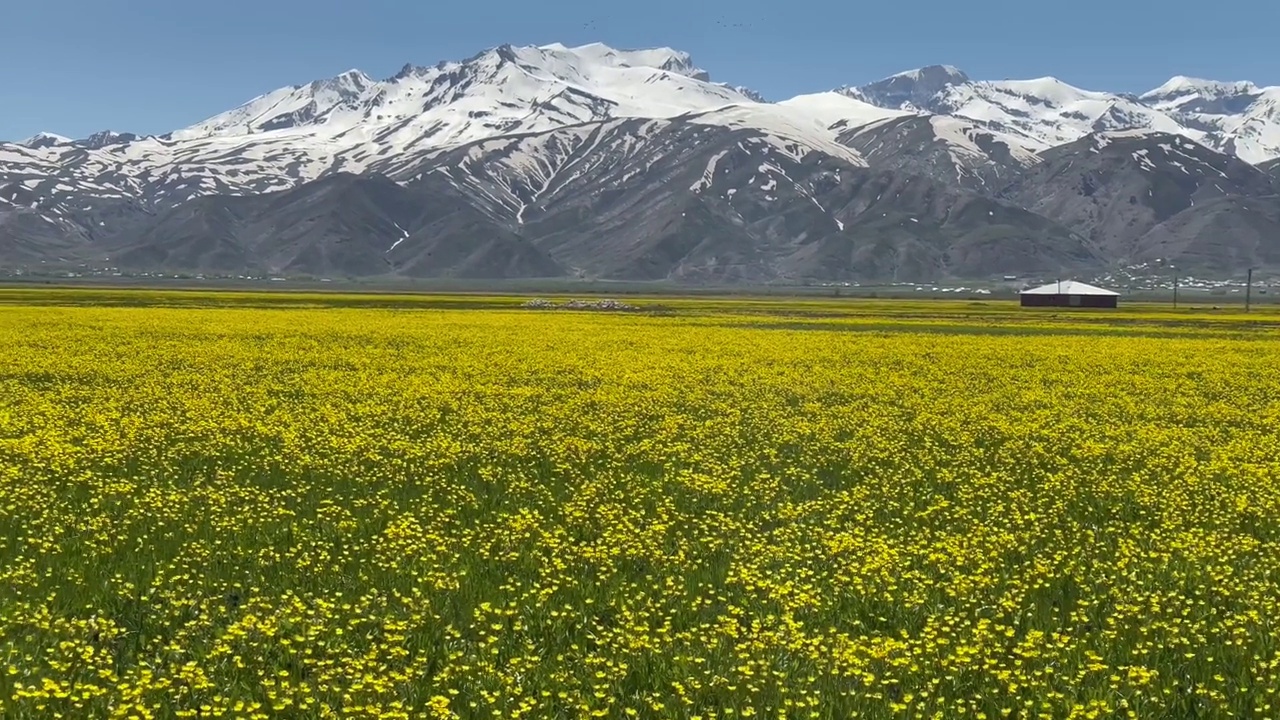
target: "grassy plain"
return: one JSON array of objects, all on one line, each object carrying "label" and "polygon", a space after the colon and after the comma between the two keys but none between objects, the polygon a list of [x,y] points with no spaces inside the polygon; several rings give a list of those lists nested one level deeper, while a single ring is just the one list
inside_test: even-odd
[{"label": "grassy plain", "polygon": [[519,309],[524,298],[0,289],[0,717],[669,718],[1208,718],[1280,716],[1280,315],[1136,306],[1118,311],[1023,311],[1010,303],[688,299],[633,300],[647,311],[607,314]]}]

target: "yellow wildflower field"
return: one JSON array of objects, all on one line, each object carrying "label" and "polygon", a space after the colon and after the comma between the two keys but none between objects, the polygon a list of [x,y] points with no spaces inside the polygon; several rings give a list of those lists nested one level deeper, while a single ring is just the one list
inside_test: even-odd
[{"label": "yellow wildflower field", "polygon": [[581,718],[1280,718],[1280,332],[1240,316],[1193,323],[1154,313],[1020,313],[1007,306],[857,304],[755,312],[748,303],[667,303],[666,313],[537,312],[499,301],[480,309],[457,303],[212,302],[53,302],[9,293],[0,318],[0,717]]}]

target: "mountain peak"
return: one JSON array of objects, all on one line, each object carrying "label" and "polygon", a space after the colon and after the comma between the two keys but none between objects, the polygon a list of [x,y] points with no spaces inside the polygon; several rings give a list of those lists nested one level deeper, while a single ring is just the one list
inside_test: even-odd
[{"label": "mountain peak", "polygon": [[16,144],[32,149],[39,149],[72,143],[71,139],[57,134],[46,132],[41,132]]},{"label": "mountain peak", "polygon": [[937,96],[949,87],[967,84],[970,80],[966,73],[953,66],[945,65],[931,65],[911,70],[907,70],[857,88],[842,88],[836,92],[882,107],[910,111],[929,110]]},{"label": "mountain peak", "polygon": [[100,149],[112,145],[136,141],[138,136],[132,133],[118,133],[111,130],[104,130],[93,134],[86,138],[76,141],[77,145],[91,149]]},{"label": "mountain peak", "polygon": [[1143,100],[1166,100],[1176,97],[1195,95],[1220,96],[1227,94],[1250,94],[1258,92],[1259,88],[1254,83],[1247,81],[1225,82],[1210,80],[1182,75],[1176,75],[1162,85],[1141,95]]},{"label": "mountain peak", "polygon": [[904,71],[890,76],[884,80],[903,78],[918,82],[943,81],[952,84],[960,84],[971,81],[968,75],[960,69],[950,65],[930,65],[925,67]]},{"label": "mountain peak", "polygon": [[309,86],[312,92],[332,91],[340,95],[357,95],[376,81],[358,69],[351,69],[331,78],[312,82]]},{"label": "mountain peak", "polygon": [[446,147],[521,129],[532,131],[614,117],[666,117],[759,100],[744,90],[712,83],[707,73],[696,67],[687,53],[666,47],[621,50],[599,43],[571,47],[556,43],[542,46],[499,45],[460,61],[442,62],[429,68],[410,64],[388,80],[376,81],[355,69],[332,78],[272,91],[228,112],[172,134],[176,140],[282,132],[295,136],[317,135],[356,144],[368,143],[376,132],[393,132],[406,143],[417,134],[419,142]]},{"label": "mountain peak", "polygon": [[1207,134],[1205,139],[1212,147],[1255,163],[1276,157],[1280,152],[1280,87],[1261,87],[1249,81],[1224,82],[1185,76],[1175,76],[1161,86],[1143,94],[1138,101],[1175,119],[1187,127]]},{"label": "mountain peak", "polygon": [[537,49],[554,54],[571,55],[591,63],[614,67],[644,67],[662,70],[704,81],[710,81],[708,73],[695,66],[689,53],[668,47],[660,47],[636,49],[618,49],[598,42],[572,47],[557,43],[541,46]]},{"label": "mountain peak", "polygon": [[769,103],[768,99],[760,93],[749,88],[741,86],[737,86],[725,84],[720,84],[721,86],[732,90],[740,94],[754,102],[761,103]]}]

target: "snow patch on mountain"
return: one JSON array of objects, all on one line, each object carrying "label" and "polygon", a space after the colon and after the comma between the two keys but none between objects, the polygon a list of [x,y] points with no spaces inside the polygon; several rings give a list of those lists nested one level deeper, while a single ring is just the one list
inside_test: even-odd
[{"label": "snow patch on mountain", "polygon": [[701,177],[690,187],[690,190],[696,194],[711,187],[714,181],[715,174],[718,164],[731,151],[725,150],[719,152],[711,157],[706,166]]},{"label": "snow patch on mountain", "polygon": [[769,104],[747,103],[689,115],[689,120],[696,123],[746,130],[764,131],[764,140],[771,144],[778,150],[797,160],[801,159],[813,151],[820,151],[859,166],[866,166],[866,162],[856,150],[840,144],[835,139],[836,135],[822,119],[787,104]]},{"label": "snow patch on mountain", "polygon": [[1016,138],[986,131],[963,119],[937,115],[929,117],[930,123],[938,139],[947,144],[957,165],[965,164],[964,160],[956,155],[967,155],[971,158],[986,160],[990,155],[978,143],[979,136],[984,135],[1003,143],[1017,163],[1027,166],[1037,163],[1039,158],[1034,151]]},{"label": "snow patch on mountain", "polygon": [[847,128],[862,126],[885,119],[908,116],[914,113],[902,110],[883,108],[839,92],[832,91],[820,93],[800,95],[778,103],[780,107],[793,111],[797,115],[806,115],[815,119],[826,128],[837,131]]},{"label": "snow patch on mountain", "polygon": [[1122,139],[1162,134],[1148,129],[1138,128],[1131,129],[1104,131],[1094,133],[1088,136],[1092,146],[1089,151],[1096,153],[1111,145],[1113,141]]},{"label": "snow patch on mountain", "polygon": [[539,48],[557,54],[562,60],[571,64],[578,59],[597,66],[619,68],[636,68],[643,67],[660,69],[704,81],[709,81],[709,74],[695,66],[689,54],[685,52],[666,47],[632,50],[618,50],[601,43],[592,43],[575,47],[567,47],[560,43],[553,43]]}]

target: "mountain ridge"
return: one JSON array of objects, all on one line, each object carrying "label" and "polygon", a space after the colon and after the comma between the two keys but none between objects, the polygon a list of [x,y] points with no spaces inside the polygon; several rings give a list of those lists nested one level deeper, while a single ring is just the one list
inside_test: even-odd
[{"label": "mountain ridge", "polygon": [[[858,86],[843,86],[830,91],[882,108],[917,114],[945,114],[975,122],[999,131],[998,123],[1043,143],[1041,149],[1076,140],[1093,131],[1144,126],[1157,131],[1176,132],[1256,164],[1280,158],[1280,86],[1260,86],[1251,81],[1215,81],[1179,75],[1146,92],[1114,92],[1083,89],[1052,76],[1021,80],[976,80],[954,65],[931,65],[899,72]],[[354,68],[334,76],[285,87],[260,95],[235,109],[168,132],[150,136],[105,132],[75,140],[46,131],[14,144],[47,146],[64,145],[100,146],[106,136],[110,142],[141,140],[151,137],[178,140],[208,137],[245,124],[233,120],[242,115],[261,121],[251,127],[254,133],[285,129],[323,117],[350,100],[369,101],[360,92],[417,76],[435,77],[457,68],[494,59],[501,63],[529,66],[530,53],[538,52],[609,67],[658,70],[701,82],[725,92],[717,103],[752,102],[773,105],[748,87],[711,82],[710,75],[694,63],[690,53],[667,47],[618,50],[598,42],[572,47],[557,42],[540,46],[498,45],[460,61],[441,61],[433,65],[406,64],[398,73],[381,80]],[[988,102],[993,94],[1029,97],[1033,105],[1061,104],[1075,127],[1057,127],[1055,131],[1035,132],[1006,118],[977,118],[970,104]],[[280,108],[281,94],[304,91],[306,102]],[[1085,127],[1079,123],[1086,119],[1104,124]],[[807,97],[803,94],[777,102],[783,104]],[[273,114],[263,121],[263,102]],[[656,117],[650,106],[641,117]],[[1185,125],[1181,132],[1168,122]],[[456,144],[478,138],[462,137]],[[316,108],[306,107],[315,99]]]},{"label": "mountain ridge", "polygon": [[[412,65],[381,81],[357,70],[272,91],[188,127],[147,137],[106,131],[78,141],[45,133],[23,143],[0,143],[0,263],[123,262],[136,269],[173,267],[340,275],[543,274],[609,278],[756,282],[890,278],[900,280],[1072,269],[1104,271],[1142,258],[1150,246],[1187,253],[1215,272],[1231,271],[1218,257],[1271,263],[1272,202],[1280,156],[1272,88],[1178,77],[1141,95],[1082,90],[1056,79],[976,81],[956,67],[938,65],[898,73],[880,81],[768,103],[750,90],[712,81],[687,53],[669,48],[617,50],[598,43],[574,47],[498,45],[462,61]],[[1229,248],[1201,236],[1230,231]],[[1145,190],[1165,200],[1148,205],[1139,197]],[[407,203],[422,210],[409,218],[399,209]]]}]

